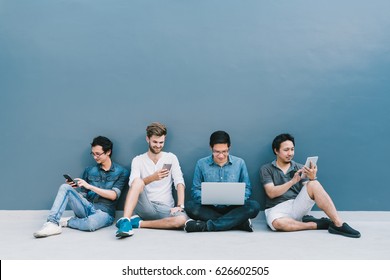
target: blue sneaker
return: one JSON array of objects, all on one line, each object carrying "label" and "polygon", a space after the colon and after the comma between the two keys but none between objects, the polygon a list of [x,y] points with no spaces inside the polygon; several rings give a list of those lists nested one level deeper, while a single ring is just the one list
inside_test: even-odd
[{"label": "blue sneaker", "polygon": [[119,238],[132,236],[134,233],[132,229],[132,225],[129,219],[125,217],[121,217],[116,223],[116,226],[118,229],[116,233],[116,237],[120,237]]},{"label": "blue sneaker", "polygon": [[137,215],[135,215],[131,217],[130,220],[131,224],[133,228],[140,228],[140,222],[142,221],[140,217]]}]

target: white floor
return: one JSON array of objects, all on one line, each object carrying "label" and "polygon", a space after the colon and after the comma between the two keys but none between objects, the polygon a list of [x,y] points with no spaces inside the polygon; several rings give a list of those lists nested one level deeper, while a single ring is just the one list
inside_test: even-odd
[{"label": "white floor", "polygon": [[[362,234],[362,238],[356,239],[330,234],[324,230],[293,232],[289,233],[271,232],[265,224],[263,211],[253,221],[255,232],[251,233],[238,231],[203,233],[187,233],[181,231],[137,229],[133,237],[118,240],[115,236],[115,225],[93,232],[85,232],[64,228],[62,234],[46,238],[36,239],[32,235],[44,222],[48,211],[11,211],[1,210],[0,215],[0,259],[5,260],[130,260],[170,260],[174,259],[191,260],[199,259],[210,260],[311,260],[390,260],[390,212],[341,212],[341,216],[353,227],[359,230]],[[323,216],[323,212],[311,212],[314,216],[319,217]]]}]

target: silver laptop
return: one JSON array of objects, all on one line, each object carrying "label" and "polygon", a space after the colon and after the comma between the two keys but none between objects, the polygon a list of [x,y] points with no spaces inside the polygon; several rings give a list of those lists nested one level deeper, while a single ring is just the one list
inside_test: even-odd
[{"label": "silver laptop", "polygon": [[201,204],[206,205],[243,205],[245,200],[245,183],[241,182],[201,182]]}]

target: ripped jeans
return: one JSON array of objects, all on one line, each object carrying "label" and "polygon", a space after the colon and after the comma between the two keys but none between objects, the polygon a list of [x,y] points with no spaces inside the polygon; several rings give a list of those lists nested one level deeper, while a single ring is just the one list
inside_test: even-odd
[{"label": "ripped jeans", "polygon": [[47,219],[48,222],[52,222],[58,225],[63,213],[66,209],[68,204],[75,214],[75,217],[72,217],[68,222],[68,227],[85,231],[94,231],[98,229],[104,227],[109,226],[114,222],[114,217],[105,212],[104,212],[99,209],[95,209],[94,204],[90,202],[85,198],[74,188],[67,184],[62,184],[59,189],[56,197]]}]

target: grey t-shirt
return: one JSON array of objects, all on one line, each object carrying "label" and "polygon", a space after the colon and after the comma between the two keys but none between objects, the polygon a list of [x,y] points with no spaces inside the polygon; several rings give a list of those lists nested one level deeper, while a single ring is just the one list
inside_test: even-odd
[{"label": "grey t-shirt", "polygon": [[[291,160],[291,165],[286,174],[279,168],[276,165],[276,160],[272,161],[274,162],[263,165],[260,170],[260,175],[263,186],[269,183],[273,183],[276,186],[281,185],[291,180],[295,172],[296,171],[303,167],[303,165],[295,162]],[[309,179],[303,179],[294,185],[286,192],[280,196],[272,199],[266,196],[266,202],[265,209],[270,208],[275,206],[285,201],[295,198],[301,190],[303,186],[303,183]]]}]

